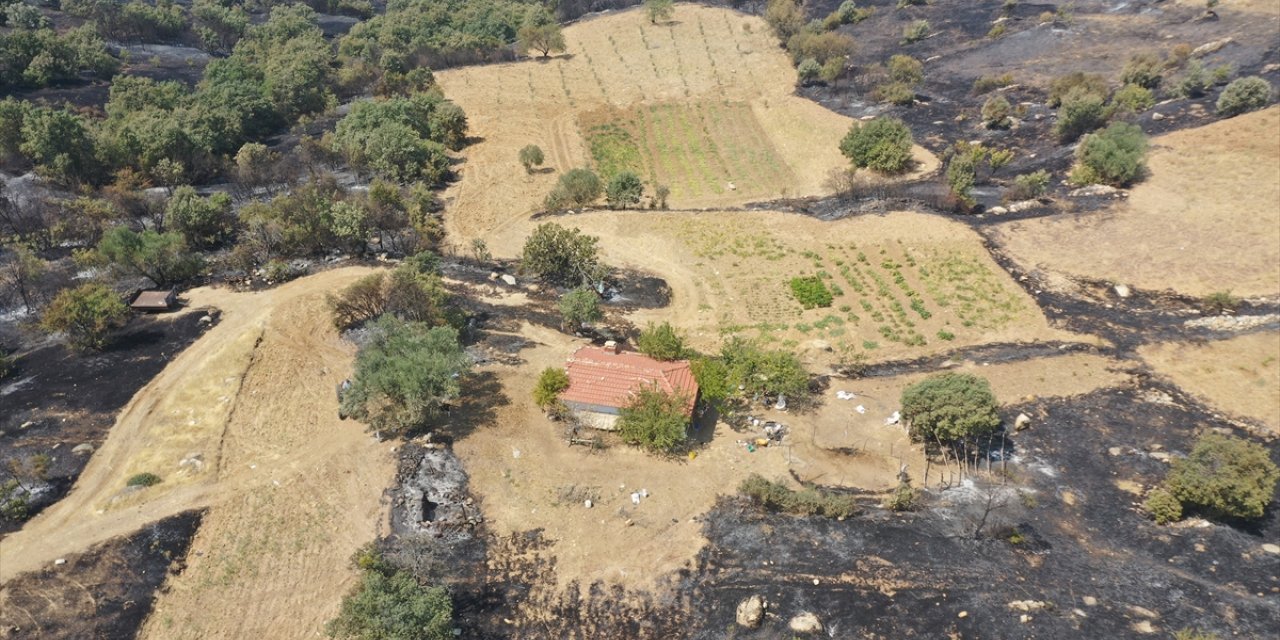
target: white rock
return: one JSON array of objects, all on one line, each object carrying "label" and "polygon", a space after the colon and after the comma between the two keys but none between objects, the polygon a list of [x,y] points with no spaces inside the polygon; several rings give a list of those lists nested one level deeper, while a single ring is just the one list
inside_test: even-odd
[{"label": "white rock", "polygon": [[823,627],[818,617],[814,614],[810,612],[803,612],[789,620],[788,626],[793,632],[802,633],[812,633],[821,632]]},{"label": "white rock", "polygon": [[1118,284],[1114,286],[1114,290],[1117,296],[1121,298],[1126,298],[1130,297],[1131,293],[1131,289],[1126,285],[1122,284]]},{"label": "white rock", "polygon": [[1152,114],[1152,121],[1161,121],[1167,118],[1163,113],[1156,112]]},{"label": "white rock", "polygon": [[1031,426],[1031,417],[1024,413],[1020,413],[1015,420],[1015,431],[1023,431]]},{"label": "white rock", "polygon": [[740,602],[737,608],[736,615],[737,624],[745,628],[752,629],[758,627],[763,617],[767,605],[764,599],[758,595],[754,595]]},{"label": "white rock", "polygon": [[1098,601],[1095,597],[1091,596],[1084,596],[1081,600],[1086,606],[1093,607],[1097,605]]},{"label": "white rock", "polygon": [[1003,215],[1008,213],[1009,211],[1008,209],[1002,206],[995,206],[988,210],[990,214],[997,215]]},{"label": "white rock", "polygon": [[502,281],[510,286],[516,286],[517,282],[516,278],[508,274],[505,274],[501,276]]},{"label": "white rock", "polygon": [[593,506],[593,501],[589,499],[588,499],[584,501],[584,507],[590,510]]},{"label": "white rock", "polygon": [[1261,547],[1265,552],[1273,554],[1280,554],[1280,545],[1269,543],[1261,545]]},{"label": "white rock", "polygon": [[56,566],[60,566],[66,564],[66,559],[64,558],[59,558],[54,560],[53,564]]},{"label": "white rock", "polygon": [[90,444],[84,443],[79,445],[78,445],[72,449],[72,454],[83,455],[92,454],[94,451],[94,447]]}]

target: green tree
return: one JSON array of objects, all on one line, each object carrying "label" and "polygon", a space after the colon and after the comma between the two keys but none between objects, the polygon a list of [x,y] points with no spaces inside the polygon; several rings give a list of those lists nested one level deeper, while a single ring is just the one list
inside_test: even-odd
[{"label": "green tree", "polygon": [[525,22],[516,33],[516,49],[522,54],[526,54],[530,51],[537,51],[545,58],[549,56],[552,51],[565,51],[566,43],[561,28],[547,9],[539,6],[531,8]]},{"label": "green tree", "polygon": [[625,443],[641,446],[653,452],[670,453],[685,443],[690,420],[685,411],[688,400],[680,395],[666,393],[654,387],[643,387],[634,391],[632,401],[620,410],[617,426],[619,435]]},{"label": "green tree", "polygon": [[357,353],[352,386],[343,394],[342,405],[345,414],[367,422],[374,429],[399,435],[414,428],[421,427],[459,397],[461,386],[459,376],[470,368],[471,360],[459,343],[457,331],[450,327],[431,327],[425,323],[407,322],[392,315],[385,315],[371,325],[371,332],[367,342]]},{"label": "green tree", "polygon": [[20,150],[35,165],[38,172],[54,181],[66,184],[97,181],[100,168],[94,155],[94,144],[84,119],[65,110],[42,108],[35,108],[28,111],[22,121]]},{"label": "green tree", "polygon": [[575,168],[561,175],[556,185],[546,199],[545,204],[547,209],[555,210],[573,207],[585,207],[599,198],[603,188],[599,177],[591,169],[581,168]]},{"label": "green tree", "polygon": [[657,24],[659,20],[670,20],[674,14],[674,0],[644,0],[644,8],[647,16],[652,24]]},{"label": "green tree", "polygon": [[92,283],[61,291],[45,310],[40,323],[48,332],[61,332],[65,334],[70,345],[79,350],[101,350],[107,343],[107,336],[112,330],[125,326],[129,317],[128,308],[116,293],[104,285]]},{"label": "green tree", "polygon": [[1271,101],[1273,90],[1271,84],[1264,79],[1256,76],[1249,76],[1232,81],[1223,91],[1216,104],[1217,113],[1225,117],[1230,117],[1265,107]]},{"label": "green tree", "polygon": [[1148,147],[1147,138],[1139,126],[1124,122],[1116,122],[1103,131],[1088,135],[1076,149],[1076,164],[1071,175],[1071,181],[1080,184],[1104,183],[1115,186],[1127,186],[1140,178],[1145,170],[1145,158]]},{"label": "green tree", "polygon": [[1142,53],[1133,55],[1126,63],[1121,74],[1121,84],[1126,85],[1136,85],[1148,89],[1154,89],[1160,84],[1165,63],[1158,57],[1149,53]]},{"label": "green tree", "polygon": [[569,387],[570,381],[564,369],[557,367],[548,367],[542,371],[533,392],[534,401],[541,408],[546,409],[556,404],[560,393]]},{"label": "green tree", "polygon": [[1118,113],[1139,113],[1152,107],[1155,102],[1154,95],[1149,89],[1136,85],[1125,85],[1116,91],[1111,100],[1111,111]]},{"label": "green tree", "polygon": [[337,617],[326,625],[326,634],[339,640],[453,640],[453,605],[447,589],[441,586],[427,587],[422,585],[408,572],[394,569],[382,561],[375,566],[364,570],[358,584],[344,597]]},{"label": "green tree", "polygon": [[1056,78],[1051,82],[1048,100],[1048,107],[1060,107],[1068,94],[1075,89],[1080,89],[1085,93],[1093,94],[1101,100],[1105,100],[1109,92],[1109,88],[1106,79],[1100,75],[1081,72],[1075,72]]},{"label": "green tree", "polygon": [[923,81],[923,65],[919,60],[907,55],[897,54],[890,57],[888,64],[889,77],[892,81],[903,83],[909,86],[914,86]]},{"label": "green tree", "polygon": [[1265,446],[1240,438],[1211,433],[1200,438],[1189,456],[1174,461],[1163,487],[1180,502],[1184,509],[1193,509],[1212,517],[1253,519],[1261,517],[1273,499],[1280,472]]},{"label": "green tree", "polygon": [[521,268],[556,283],[570,285],[586,283],[593,284],[603,278],[607,268],[600,262],[598,244],[599,238],[581,233],[579,229],[567,229],[555,223],[543,223],[527,238],[520,257]]},{"label": "green tree", "polygon": [[234,230],[235,217],[231,210],[232,201],[229,195],[222,192],[215,193],[208,197],[200,197],[191,186],[182,186],[175,190],[166,207],[165,220],[172,228],[181,234],[189,245],[204,248],[215,246],[229,238]]},{"label": "green tree", "polygon": [[36,311],[42,300],[41,283],[48,272],[47,264],[26,245],[16,244],[0,246],[0,294],[20,301],[28,312]]},{"label": "green tree", "polygon": [[968,374],[942,373],[928,378],[905,389],[901,395],[902,417],[909,425],[911,437],[917,441],[937,441],[949,443],[973,436],[987,435],[1000,425],[997,402],[986,379]]},{"label": "green tree", "polygon": [[678,360],[686,356],[687,352],[683,338],[669,323],[665,321],[657,325],[650,323],[640,333],[636,341],[637,348],[644,354],[656,359],[666,361]]},{"label": "green tree", "polygon": [[532,172],[533,168],[541,166],[544,161],[544,154],[541,148],[537,145],[529,144],[519,150],[519,161],[527,173]]},{"label": "green tree", "polygon": [[593,288],[586,286],[582,286],[561,296],[558,307],[562,317],[562,325],[575,331],[590,323],[597,322],[603,318],[599,297]]},{"label": "green tree", "polygon": [[911,152],[913,141],[910,130],[905,123],[897,118],[883,116],[864,123],[854,123],[840,144],[841,153],[848,157],[856,168],[868,168],[883,173],[899,173],[908,169],[913,163]]},{"label": "green tree", "polygon": [[800,32],[805,24],[805,17],[803,11],[796,0],[768,0],[764,14],[764,18],[781,42],[786,42],[793,36]]},{"label": "green tree", "polygon": [[723,408],[723,404],[730,396],[735,388],[731,387],[729,367],[720,359],[705,357],[699,357],[691,361],[691,369],[699,388],[699,394],[702,400],[718,410]]},{"label": "green tree", "polygon": [[806,86],[818,79],[822,72],[823,67],[815,58],[806,58],[797,65],[797,76],[799,81],[802,86]]},{"label": "green tree", "polygon": [[128,274],[144,276],[159,286],[165,286],[193,278],[203,267],[203,259],[189,250],[181,235],[171,232],[162,234],[150,229],[139,233],[125,227],[116,227],[104,234],[97,247],[98,255],[114,267]]},{"label": "green tree", "polygon": [[637,175],[630,171],[622,171],[613,176],[609,181],[605,190],[607,202],[611,208],[620,209],[634,206],[639,203],[644,191],[643,183]]}]

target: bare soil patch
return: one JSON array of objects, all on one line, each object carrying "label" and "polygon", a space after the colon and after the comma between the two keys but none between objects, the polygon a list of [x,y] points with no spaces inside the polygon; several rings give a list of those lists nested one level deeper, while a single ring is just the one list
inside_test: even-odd
[{"label": "bare soil patch", "polygon": [[1196,343],[1174,342],[1149,345],[1140,349],[1139,354],[1156,372],[1169,378],[1181,388],[1205,400],[1209,405],[1227,413],[1259,421],[1273,432],[1280,433],[1280,334],[1273,332],[1261,332],[1229,339]]},{"label": "bare soil patch", "polygon": [[1072,215],[1021,221],[998,227],[994,235],[1016,260],[1025,265],[1087,278],[1123,283],[1151,290],[1169,289],[1196,296],[1229,289],[1239,296],[1280,296],[1280,169],[1280,108],[1273,108],[1155,138],[1149,160],[1150,176],[1131,191],[1128,200],[1098,214]]},{"label": "bare soil patch", "polygon": [[[836,146],[853,120],[793,94],[796,72],[762,19],[719,8],[680,4],[671,22],[653,26],[640,11],[625,11],[587,19],[566,28],[567,53],[547,59],[444,71],[436,75],[446,94],[466,110],[476,143],[465,149],[460,181],[445,192],[449,203],[446,219],[451,241],[462,247],[536,211],[560,172],[596,163],[589,142],[594,127],[609,124],[631,129],[638,165],[648,178],[670,181],[673,207],[733,206],[764,198],[821,194],[829,169],[848,165]],[[550,170],[526,175],[516,161],[519,148],[535,143],[545,150]],[[936,169],[937,160],[919,148],[920,173]]]}]

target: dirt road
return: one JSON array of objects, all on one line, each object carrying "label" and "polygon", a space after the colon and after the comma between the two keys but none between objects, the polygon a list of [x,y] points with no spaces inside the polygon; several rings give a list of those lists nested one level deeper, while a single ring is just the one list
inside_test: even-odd
[{"label": "dirt road", "polygon": [[[337,420],[333,387],[350,372],[351,350],[330,326],[323,295],[371,271],[366,268],[344,268],[312,276],[264,292],[238,293],[223,289],[197,289],[188,295],[191,308],[214,306],[224,311],[221,322],[175,360],[125,407],[104,446],[97,452],[69,495],[0,543],[0,580],[49,564],[57,558],[195,506],[211,508],[193,546],[190,567],[161,599],[145,635],[156,637],[312,637],[335,608],[350,577],[345,569],[348,556],[358,545],[375,536],[383,515],[379,495],[395,473],[388,445],[377,443],[357,425]],[[158,474],[164,482],[140,491],[126,490],[126,478],[143,470]],[[199,626],[184,625],[182,634],[166,625],[199,610]],[[218,615],[210,615],[207,589],[217,589]]]}]

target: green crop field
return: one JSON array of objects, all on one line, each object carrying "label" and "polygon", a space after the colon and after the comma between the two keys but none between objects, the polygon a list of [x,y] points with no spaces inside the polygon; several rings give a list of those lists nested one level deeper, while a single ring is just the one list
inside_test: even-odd
[{"label": "green crop field", "polygon": [[730,193],[743,198],[770,198],[784,195],[787,184],[795,180],[792,172],[780,158],[748,104],[741,102],[707,101],[698,103],[639,105],[626,111],[608,107],[581,115],[579,123],[590,150],[595,168],[606,180],[621,171],[628,170],[638,174],[651,185],[664,184],[670,188],[672,200],[691,201]]}]

